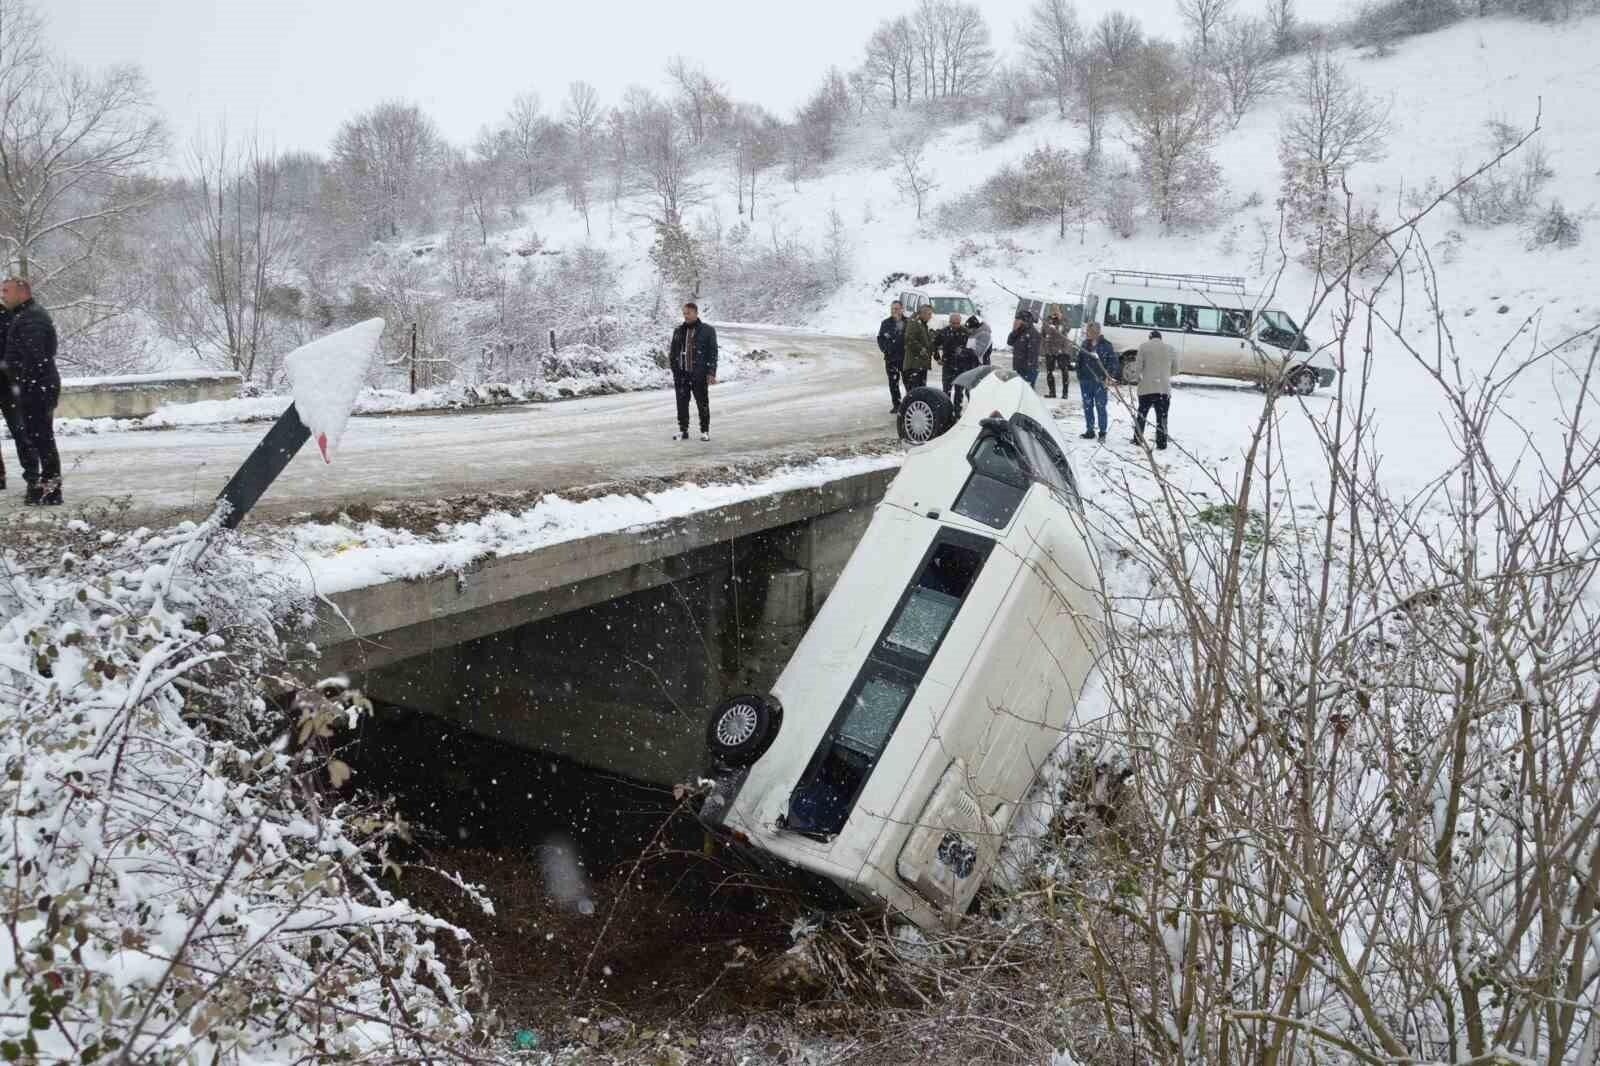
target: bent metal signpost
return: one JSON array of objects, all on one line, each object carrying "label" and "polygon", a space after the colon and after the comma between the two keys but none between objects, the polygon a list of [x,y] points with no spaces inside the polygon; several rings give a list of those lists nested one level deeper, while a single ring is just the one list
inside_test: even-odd
[{"label": "bent metal signpost", "polygon": [[236,529],[256,503],[294,458],[306,441],[315,435],[324,463],[329,463],[347,422],[383,331],[384,321],[376,317],[314,340],[286,356],[285,363],[294,399],[218,495],[212,518],[221,528]]}]

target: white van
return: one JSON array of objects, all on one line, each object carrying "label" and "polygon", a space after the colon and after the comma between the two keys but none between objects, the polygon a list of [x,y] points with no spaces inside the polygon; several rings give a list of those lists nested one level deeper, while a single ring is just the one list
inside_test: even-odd
[{"label": "white van", "polygon": [[907,316],[912,316],[924,303],[931,306],[936,320],[942,320],[952,313],[959,313],[965,318],[980,313],[980,309],[970,297],[954,291],[928,289],[926,290],[905,290],[898,295]]},{"label": "white van", "polygon": [[1251,381],[1261,384],[1282,382],[1301,395],[1334,383],[1335,365],[1327,353],[1313,350],[1299,325],[1283,310],[1266,302],[1266,297],[1245,291],[1242,277],[1123,271],[1089,273],[1083,287],[1084,320],[1100,321],[1103,333],[1126,361],[1155,328],[1179,353],[1180,373]]},{"label": "white van", "polygon": [[1010,371],[983,366],[958,378],[973,387],[961,422],[949,427],[948,406],[933,405],[943,432],[911,451],[832,591],[768,696],[735,696],[715,709],[706,733],[715,788],[702,805],[701,818],[757,862],[821,889],[842,902],[895,910],[927,929],[959,921],[997,856],[1002,839],[1041,766],[1071,722],[1100,640],[1096,571],[1064,442],[1038,395]]}]

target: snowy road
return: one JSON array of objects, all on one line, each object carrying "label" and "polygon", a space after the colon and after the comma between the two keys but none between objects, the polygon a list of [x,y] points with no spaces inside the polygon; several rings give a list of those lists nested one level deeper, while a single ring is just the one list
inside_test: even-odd
[{"label": "snowy road", "polygon": [[[653,391],[471,412],[354,417],[331,467],[323,464],[314,446],[305,447],[258,505],[257,516],[278,518],[384,500],[433,499],[474,491],[556,490],[620,479],[676,476],[734,461],[757,461],[802,449],[825,451],[891,437],[894,432],[880,356],[871,340],[727,327],[720,330],[723,346],[764,347],[780,356],[799,351],[808,360],[801,368],[712,387],[712,442],[674,442],[675,419],[670,392]],[[60,440],[68,504],[79,506],[128,500],[133,515],[145,522],[204,514],[210,502],[269,427],[258,423],[66,437]],[[6,492],[0,512],[20,508],[20,492]]]}]

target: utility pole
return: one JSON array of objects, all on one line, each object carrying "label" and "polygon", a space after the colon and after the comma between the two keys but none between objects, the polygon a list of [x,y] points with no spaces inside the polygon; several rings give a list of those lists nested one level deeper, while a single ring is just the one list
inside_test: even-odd
[{"label": "utility pole", "polygon": [[417,390],[417,349],[418,327],[414,321],[410,333],[410,393],[415,394]]}]

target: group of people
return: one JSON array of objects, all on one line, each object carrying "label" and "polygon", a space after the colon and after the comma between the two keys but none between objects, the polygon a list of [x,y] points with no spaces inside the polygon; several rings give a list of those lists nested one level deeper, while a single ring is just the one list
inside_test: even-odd
[{"label": "group of people", "polygon": [[[1095,321],[1086,322],[1076,343],[1068,334],[1059,311],[1052,312],[1042,329],[1036,328],[1031,311],[1020,310],[1006,340],[1012,352],[1013,370],[1035,390],[1042,360],[1046,370],[1047,398],[1057,398],[1056,375],[1059,371],[1064,397],[1068,370],[1076,370],[1086,427],[1081,439],[1105,441],[1108,430],[1110,386],[1123,382],[1135,382],[1139,397],[1132,442],[1143,446],[1147,418],[1155,414],[1155,448],[1167,448],[1171,382],[1178,371],[1178,355],[1155,329],[1126,365]],[[950,314],[945,326],[934,328],[932,306],[924,304],[908,317],[901,301],[895,300],[879,328],[876,340],[884,361],[893,414],[900,412],[903,391],[925,386],[935,362],[941,366],[941,386],[959,419],[966,397],[955,381],[962,373],[990,363],[994,345],[991,328],[977,315]],[[673,377],[678,427],[674,440],[690,440],[690,401],[695,403],[701,441],[710,441],[709,385],[716,383],[718,352],[716,329],[700,319],[697,303],[683,304],[683,319],[671,337],[668,361]],[[59,467],[56,463],[56,491],[59,496]]]},{"label": "group of people", "polygon": [[[1109,425],[1108,400],[1112,384],[1135,382],[1140,396],[1132,442],[1143,446],[1146,421],[1153,411],[1156,424],[1155,447],[1167,448],[1171,381],[1178,371],[1177,351],[1163,340],[1160,330],[1153,330],[1126,367],[1096,321],[1087,322],[1076,344],[1068,334],[1059,311],[1052,312],[1042,329],[1036,328],[1033,313],[1024,309],[1017,314],[1007,339],[1015,373],[1036,389],[1042,359],[1046,372],[1047,398],[1057,398],[1056,375],[1059,371],[1064,397],[1069,369],[1075,368],[1086,425],[1082,439],[1105,441]],[[962,390],[954,385],[954,379],[967,370],[989,363],[993,347],[990,327],[975,314],[964,319],[953,313],[944,327],[932,329],[933,308],[925,303],[908,319],[901,301],[895,300],[879,328],[877,342],[884,359],[893,413],[900,411],[902,382],[908,389],[924,386],[934,361],[943,365],[942,387],[959,419],[963,404]]]},{"label": "group of people", "polygon": [[[28,280],[11,276],[0,283],[0,411],[16,450],[26,487],[24,502],[30,506],[50,506],[62,504],[61,463],[55,441],[53,420],[62,384],[56,362],[57,334],[49,312],[34,299]],[[0,490],[6,489],[6,468],[0,455]]]},{"label": "group of people", "polygon": [[956,378],[964,372],[990,363],[993,346],[991,328],[975,314],[964,319],[960,313],[951,313],[946,324],[935,329],[931,324],[934,314],[932,307],[924,303],[910,319],[905,315],[903,304],[898,300],[891,303],[890,314],[880,325],[877,342],[884,358],[891,399],[891,413],[898,413],[902,401],[901,384],[908,390],[926,385],[934,362],[941,365],[941,388],[952,400],[957,418],[963,406],[965,391],[954,384]]}]

